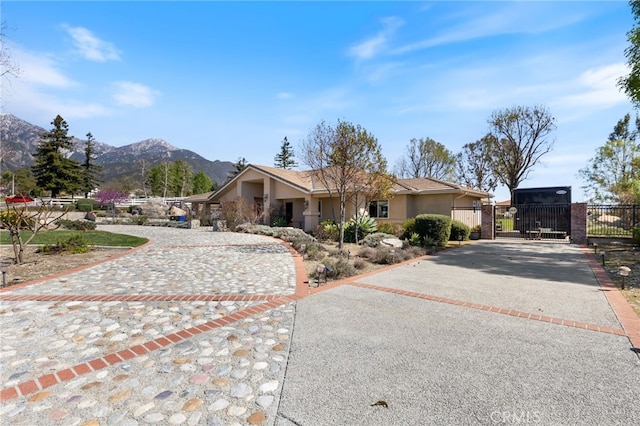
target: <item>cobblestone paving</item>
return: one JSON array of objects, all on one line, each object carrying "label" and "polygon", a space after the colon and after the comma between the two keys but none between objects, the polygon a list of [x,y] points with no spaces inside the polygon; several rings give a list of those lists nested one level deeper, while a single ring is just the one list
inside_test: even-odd
[{"label": "cobblestone paving", "polygon": [[[294,303],[286,301],[265,309],[265,301],[295,293],[296,281],[294,263],[288,249],[272,239],[261,236],[180,229],[110,226],[106,230],[148,237],[153,240],[151,244],[125,256],[73,273],[0,294],[0,374],[4,388],[24,386],[32,380],[49,377],[59,383],[27,392],[0,405],[0,424],[30,425],[45,424],[83,425],[205,424],[210,425],[255,424],[273,424],[287,360],[295,307]],[[203,326],[210,327],[204,332],[189,334],[163,345],[148,343]],[[204,297],[208,300],[181,300],[174,295]],[[242,313],[242,319],[232,321],[227,318]],[[228,320],[222,327],[214,325],[218,320]],[[154,300],[145,300],[145,295],[152,295]],[[244,296],[251,300],[233,300]]]}]

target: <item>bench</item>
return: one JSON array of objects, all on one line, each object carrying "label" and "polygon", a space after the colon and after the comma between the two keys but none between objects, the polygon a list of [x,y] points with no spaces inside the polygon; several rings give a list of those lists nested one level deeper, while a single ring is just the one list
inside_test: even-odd
[{"label": "bench", "polygon": [[539,228],[537,229],[525,231],[527,235],[527,239],[543,239],[541,238],[550,239],[565,239],[567,235],[566,231],[557,231],[550,228]]}]

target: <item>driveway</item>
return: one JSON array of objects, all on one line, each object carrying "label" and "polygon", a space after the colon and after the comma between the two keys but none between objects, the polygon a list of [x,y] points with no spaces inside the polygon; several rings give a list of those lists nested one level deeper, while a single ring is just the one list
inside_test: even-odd
[{"label": "driveway", "polygon": [[[583,249],[565,244],[481,242],[349,281],[298,302],[290,358],[279,410],[279,425],[383,425],[516,424],[605,425],[637,423],[640,416],[640,361],[605,294],[613,289],[601,287],[590,267],[598,268],[597,262],[589,262]],[[639,328],[637,315],[635,323],[626,322],[636,339]],[[383,400],[387,406],[370,405]]]},{"label": "driveway", "polygon": [[45,424],[114,425],[173,424],[379,425],[436,424],[633,424],[640,416],[640,361],[631,342],[640,328],[616,303],[616,291],[598,284],[598,265],[579,246],[482,242],[370,274],[311,290],[306,287],[301,259],[279,242],[262,236],[164,228],[115,226],[104,229],[152,238],[153,242],[122,257],[69,274],[0,292],[0,374],[3,384],[0,423],[32,425]]}]

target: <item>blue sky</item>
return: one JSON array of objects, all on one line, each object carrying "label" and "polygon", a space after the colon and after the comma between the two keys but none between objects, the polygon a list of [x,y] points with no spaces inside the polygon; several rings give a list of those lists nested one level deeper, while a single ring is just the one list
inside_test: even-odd
[{"label": "blue sky", "polygon": [[[585,200],[578,172],[606,140],[618,120],[635,110],[616,86],[616,80],[627,72],[623,50],[628,46],[626,34],[634,23],[627,1],[454,2],[416,2],[39,2],[2,0],[1,17],[7,25],[8,46],[21,71],[19,78],[3,79],[1,110],[48,129],[57,113],[66,118],[72,135],[83,138],[88,131],[98,140],[118,147],[150,138],[161,138],[177,147],[192,150],[210,160],[236,161],[241,156],[251,163],[271,166],[285,135],[295,148],[322,119],[333,124],[339,119],[362,125],[377,137],[391,169],[404,154],[410,139],[431,137],[456,153],[466,143],[478,140],[488,131],[487,120],[492,112],[519,105],[544,105],[557,120],[554,148],[532,172],[521,187],[572,185],[574,202]],[[496,200],[508,199],[508,191],[498,187]]]}]

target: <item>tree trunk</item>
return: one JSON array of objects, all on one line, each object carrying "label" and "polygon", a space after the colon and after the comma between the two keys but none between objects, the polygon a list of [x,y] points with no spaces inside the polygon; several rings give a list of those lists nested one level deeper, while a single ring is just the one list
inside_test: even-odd
[{"label": "tree trunk", "polygon": [[346,194],[341,192],[340,197],[340,211],[339,232],[340,230],[339,237],[339,244],[338,248],[341,253],[343,248],[344,242],[344,231],[346,211]]}]

